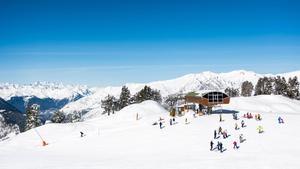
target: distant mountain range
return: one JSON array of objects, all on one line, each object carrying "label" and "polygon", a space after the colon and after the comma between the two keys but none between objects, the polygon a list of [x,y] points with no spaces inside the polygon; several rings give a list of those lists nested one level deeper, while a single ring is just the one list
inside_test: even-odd
[{"label": "distant mountain range", "polygon": [[20,130],[20,131],[24,131],[25,127],[25,117],[23,113],[22,113],[16,108],[12,105],[5,101],[4,99],[0,98],[0,114],[4,119],[6,123],[6,124],[10,124],[12,125],[17,124],[19,126]]},{"label": "distant mountain range", "polygon": [[0,96],[13,106],[17,108],[20,112],[25,113],[25,108],[26,110],[27,105],[31,105],[35,103],[40,105],[42,121],[44,121],[50,117],[53,112],[63,108],[66,104],[70,103],[90,94],[90,91],[87,86],[73,85],[64,85],[61,83],[37,82],[36,83],[27,85],[11,84],[10,83],[0,84]]},{"label": "distant mountain range", "polygon": [[[17,108],[23,114],[26,106],[35,103],[41,105],[41,110],[44,120],[48,119],[54,111],[60,109],[67,113],[71,113],[75,111],[81,111],[88,112],[86,116],[94,116],[102,113],[101,104],[102,99],[109,94],[119,97],[118,96],[121,90],[121,86],[115,87],[106,87],[102,88],[98,87],[90,87],[79,85],[65,85],[61,83],[37,82],[37,83],[26,85],[12,84],[8,83],[0,84],[0,96],[9,104]],[[214,90],[223,90],[228,87],[239,88],[243,82],[247,80],[252,82],[254,86],[258,79],[265,76],[276,76],[278,75],[287,78],[296,76],[300,79],[300,71],[291,72],[287,73],[274,75],[270,74],[258,74],[252,71],[239,70],[226,73],[216,73],[208,71],[196,74],[189,74],[175,79],[169,80],[146,83],[131,83],[125,84],[130,90],[132,95],[140,90],[146,85],[161,91],[162,96],[178,93],[185,93],[193,91]]]}]

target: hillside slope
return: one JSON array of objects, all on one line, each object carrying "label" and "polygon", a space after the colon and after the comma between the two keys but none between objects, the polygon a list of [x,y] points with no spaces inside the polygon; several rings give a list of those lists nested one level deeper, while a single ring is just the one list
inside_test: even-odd
[{"label": "hillside slope", "polygon": [[[0,169],[34,168],[41,169],[88,169],[105,168],[116,169],[120,168],[129,169],[135,168],[144,169],[167,169],[196,168],[200,167],[211,169],[223,168],[225,169],[240,168],[253,169],[251,168],[278,169],[286,168],[293,169],[298,169],[300,165],[298,158],[300,151],[300,147],[296,145],[300,140],[299,128],[300,114],[300,102],[276,96],[259,96],[261,97],[235,98],[225,109],[243,110],[238,116],[248,111],[261,113],[263,120],[245,119],[233,120],[231,114],[223,115],[225,122],[219,122],[219,114],[208,115],[194,118],[190,112],[184,116],[176,118],[176,124],[171,126],[168,124],[169,118],[167,112],[155,102],[149,101],[127,107],[111,116],[102,116],[82,122],[70,124],[47,124],[36,129],[50,145],[42,148],[40,138],[33,129],[8,140],[0,142]],[[220,138],[213,142],[221,141],[226,149],[223,153],[209,150],[209,143],[213,138],[213,133],[219,126],[227,130],[230,135],[227,139]],[[238,139],[239,134],[243,134],[246,141],[239,145],[239,150],[233,150],[232,142]],[[164,128],[160,130],[158,125],[151,125],[161,117],[165,119]],[[239,130],[234,130],[234,123],[240,124],[241,120],[245,121],[247,127]],[[277,124],[277,118],[280,114],[284,118],[285,124]],[[262,125],[265,132],[261,135],[256,130],[258,125]],[[85,133],[86,137],[80,138],[80,131]],[[140,120],[135,120],[137,112],[140,116]],[[274,109],[271,114],[269,111],[269,107]],[[189,123],[185,125],[185,117]],[[288,106],[294,109],[287,110]]]}]

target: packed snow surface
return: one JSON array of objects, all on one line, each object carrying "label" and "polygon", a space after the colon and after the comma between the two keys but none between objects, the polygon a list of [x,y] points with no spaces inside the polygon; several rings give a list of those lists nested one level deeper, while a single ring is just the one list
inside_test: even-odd
[{"label": "packed snow surface", "polygon": [[[230,104],[222,107],[223,109],[239,111],[238,115],[241,119],[234,121],[231,114],[223,114],[224,122],[219,122],[219,114],[192,117],[194,112],[187,112],[183,117],[176,117],[176,124],[170,126],[168,112],[155,102],[149,100],[139,104],[131,105],[110,116],[104,115],[81,122],[68,124],[49,124],[33,129],[4,141],[0,142],[0,169],[97,169],[101,168],[110,169],[194,169],[198,168],[215,169],[219,168],[226,169],[240,168],[247,169],[299,169],[300,143],[299,125],[300,117],[300,102],[292,100],[279,96],[259,96],[246,98],[233,98]],[[213,140],[213,131],[217,130],[219,126],[227,130],[230,136],[226,139],[221,138]],[[215,144],[219,140],[223,143],[225,150],[222,154],[216,150],[210,151],[209,144],[212,139]],[[242,114],[247,112],[260,113],[262,117],[262,121],[241,118]],[[239,149],[233,150],[233,141],[238,141],[239,134],[243,134],[246,140],[243,144],[238,143]],[[241,120],[245,121],[247,127],[235,131],[234,126],[236,122],[240,126]],[[158,122],[162,117],[164,129],[160,129],[158,125],[151,125],[155,122]],[[49,145],[42,147],[37,131]],[[263,126],[264,133],[260,134],[256,131],[259,125]],[[277,119],[280,115],[284,120],[285,124],[278,124]],[[84,132],[86,136],[80,137],[80,131]],[[188,124],[184,123],[187,117]]]}]

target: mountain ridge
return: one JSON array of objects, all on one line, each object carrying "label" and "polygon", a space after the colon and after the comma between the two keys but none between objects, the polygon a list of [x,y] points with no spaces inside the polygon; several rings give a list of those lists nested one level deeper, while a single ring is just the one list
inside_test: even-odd
[{"label": "mountain ridge", "polygon": [[[300,71],[289,72],[282,74],[259,74],[252,71],[240,70],[224,73],[217,73],[206,71],[201,73],[193,74],[188,74],[174,79],[162,81],[158,81],[147,83],[129,83],[125,84],[129,89],[132,95],[140,90],[146,85],[151,87],[160,91],[163,97],[172,94],[181,93],[185,93],[193,91],[213,90],[217,90],[221,91],[228,87],[240,88],[242,83],[246,80],[252,82],[254,87],[259,78],[264,77],[270,77],[283,76],[286,78],[297,76],[300,79]],[[101,99],[103,99],[109,94],[118,97],[121,90],[121,86],[117,87],[113,87],[109,86],[104,88],[93,88],[93,94],[82,98],[74,102],[69,103],[63,108],[61,110],[68,113],[76,111],[80,111],[89,112],[87,116],[93,116],[96,114],[101,114],[102,110],[101,105]]]}]

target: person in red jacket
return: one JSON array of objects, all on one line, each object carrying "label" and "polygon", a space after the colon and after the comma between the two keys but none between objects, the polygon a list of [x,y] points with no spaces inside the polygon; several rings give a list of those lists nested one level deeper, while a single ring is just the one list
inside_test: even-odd
[{"label": "person in red jacket", "polygon": [[236,149],[240,148],[237,146],[237,142],[235,140],[233,143],[234,147],[232,148]]}]

